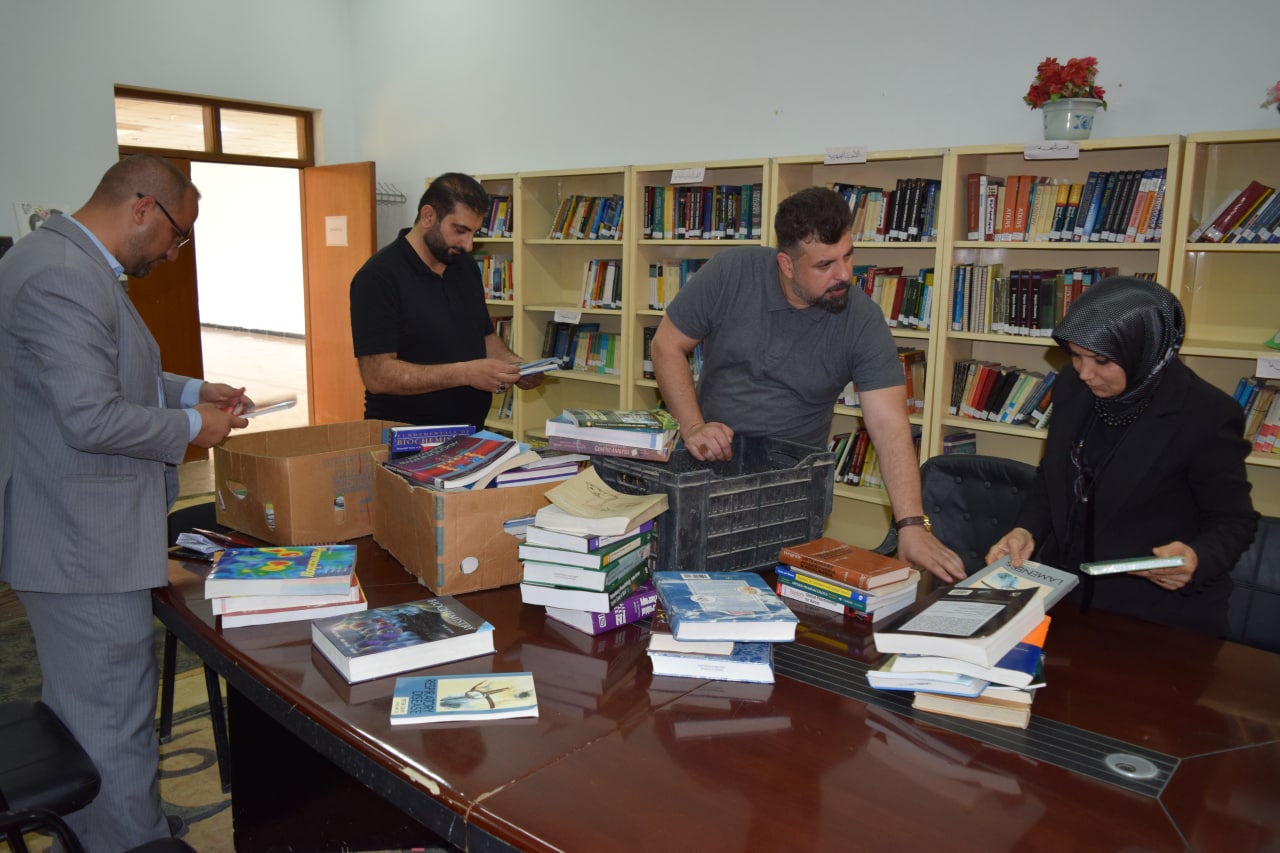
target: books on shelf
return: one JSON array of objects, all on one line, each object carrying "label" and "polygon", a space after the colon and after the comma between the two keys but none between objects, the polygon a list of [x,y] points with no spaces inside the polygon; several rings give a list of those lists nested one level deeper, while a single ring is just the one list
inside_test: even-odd
[{"label": "books on shelf", "polygon": [[781,548],[779,562],[861,589],[867,590],[908,579],[914,570],[909,564],[897,558],[884,555],[827,537]]},{"label": "books on shelf", "polygon": [[1015,567],[1007,554],[1006,555],[957,583],[957,587],[968,587],[983,586],[996,589],[1033,589],[1042,599],[1043,610],[1047,611],[1079,583],[1079,577],[1075,574],[1030,560],[1023,560],[1020,566]]},{"label": "books on shelf", "polygon": [[204,595],[206,599],[243,595],[261,596],[274,595],[327,595],[344,596],[349,593],[355,568],[356,550],[354,545],[307,545],[251,548],[229,548],[215,554],[213,566],[205,580]]},{"label": "books on shelf", "polygon": [[493,626],[450,595],[414,601],[311,622],[312,644],[349,682],[357,682],[494,652]]},{"label": "books on shelf", "polygon": [[907,608],[884,625],[875,627],[873,633],[877,650],[882,653],[923,654],[954,658],[985,666],[993,666],[1045,617],[1040,597],[1031,589],[1012,590],[954,586],[938,590]]},{"label": "books on shelf", "polygon": [[668,508],[667,494],[629,495],[618,492],[604,482],[594,467],[588,467],[575,476],[550,489],[545,495],[552,504],[538,510],[535,516],[535,526],[583,535],[618,535],[623,534],[658,516]]},{"label": "books on shelf", "polygon": [[649,656],[655,676],[675,676],[772,684],[774,680],[772,657],[772,642],[737,642],[729,655],[696,654],[686,652],[674,653],[649,650]]},{"label": "books on shelf", "polygon": [[302,596],[232,596],[216,598],[212,601],[214,613],[220,616],[223,629],[269,624],[277,624],[295,621],[305,621],[367,610],[367,601],[355,574],[351,577],[350,591],[344,595]]},{"label": "books on shelf", "polygon": [[533,674],[529,672],[458,674],[402,677],[397,677],[391,703],[390,720],[392,725],[454,721],[479,721],[538,716],[538,703]]},{"label": "books on shelf", "polygon": [[549,619],[562,623],[586,634],[595,635],[602,634],[628,624],[638,621],[651,615],[657,606],[658,598],[651,581],[646,581],[633,592],[621,600],[612,608],[603,612],[597,612],[552,606],[546,606],[546,614]]},{"label": "books on shelf", "polygon": [[653,574],[654,583],[676,639],[681,641],[702,640],[727,640],[746,642],[788,642],[794,640],[798,620],[785,603],[767,584],[761,576],[753,572],[692,572],[660,571]]},{"label": "books on shelf", "polygon": [[384,464],[388,469],[415,483],[444,490],[468,487],[493,476],[508,467],[524,463],[511,461],[524,452],[519,442],[493,432],[482,430],[471,435],[459,436],[409,456],[387,460]]}]

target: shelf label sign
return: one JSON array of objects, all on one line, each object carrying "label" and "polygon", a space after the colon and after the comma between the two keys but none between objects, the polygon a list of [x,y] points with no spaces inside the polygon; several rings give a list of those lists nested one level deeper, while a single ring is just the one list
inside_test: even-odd
[{"label": "shelf label sign", "polygon": [[1075,141],[1059,140],[1048,140],[1043,142],[1029,143],[1024,147],[1024,160],[1079,159],[1079,143]]},{"label": "shelf label sign", "polygon": [[700,183],[704,180],[705,174],[705,167],[690,167],[684,168],[673,169],[670,180],[671,185],[684,184],[695,184]]},{"label": "shelf label sign", "polygon": [[1257,358],[1255,376],[1259,378],[1280,378],[1280,358],[1263,356]]},{"label": "shelf label sign", "polygon": [[856,164],[866,163],[868,150],[866,146],[840,146],[825,148],[823,165]]},{"label": "shelf label sign", "polygon": [[567,323],[576,325],[581,322],[582,313],[580,310],[564,309],[557,309],[554,313],[554,322]]}]

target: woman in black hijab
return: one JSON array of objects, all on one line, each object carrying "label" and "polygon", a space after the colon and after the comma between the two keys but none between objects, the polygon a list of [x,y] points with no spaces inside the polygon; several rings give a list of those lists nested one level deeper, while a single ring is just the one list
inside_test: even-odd
[{"label": "woman in black hijab", "polygon": [[1231,397],[1198,377],[1175,357],[1185,332],[1184,311],[1175,296],[1155,282],[1114,276],[1090,287],[1071,307],[1053,335],[1072,359],[1055,382],[1052,418],[1037,479],[1015,529],[1003,537],[986,556],[989,563],[1008,553],[1018,562],[1032,556],[1046,564],[1077,572],[1081,562],[1154,556],[1183,556],[1184,566],[1094,578],[1085,575],[1079,588],[1085,603],[1219,636],[1226,632],[1230,569],[1253,538],[1258,516],[1252,506],[1244,462],[1251,448],[1243,437],[1243,410]]}]

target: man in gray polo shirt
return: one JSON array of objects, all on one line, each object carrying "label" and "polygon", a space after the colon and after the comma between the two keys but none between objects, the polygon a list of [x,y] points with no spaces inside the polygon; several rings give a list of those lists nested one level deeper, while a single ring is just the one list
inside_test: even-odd
[{"label": "man in gray polo shirt", "polygon": [[[781,202],[774,220],[779,248],[739,247],[720,252],[706,263],[674,299],[652,340],[652,357],[662,397],[681,424],[685,446],[699,460],[728,460],[734,433],[779,438],[821,448],[827,444],[836,398],[850,380],[858,388],[863,420],[875,447],[899,529],[899,556],[949,582],[965,577],[961,559],[929,533],[923,517],[918,461],[907,416],[903,371],[881,310],[862,292],[851,287],[851,213],[841,196],[830,190],[812,186]],[[699,341],[704,343],[702,375],[696,391],[687,358]]]}]

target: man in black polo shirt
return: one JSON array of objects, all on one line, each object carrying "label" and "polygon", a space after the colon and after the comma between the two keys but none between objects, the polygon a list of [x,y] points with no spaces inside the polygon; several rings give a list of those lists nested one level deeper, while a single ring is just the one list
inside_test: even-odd
[{"label": "man in black polo shirt", "polygon": [[470,255],[474,234],[489,211],[489,198],[482,186],[467,174],[447,173],[434,180],[421,198],[415,223],[366,262],[351,281],[350,302],[354,349],[365,388],[365,417],[420,425],[470,423],[481,430],[495,393],[503,393],[511,384],[530,389],[541,381],[540,375],[520,377],[517,366],[521,360],[497,336],[487,311],[480,270]]}]

